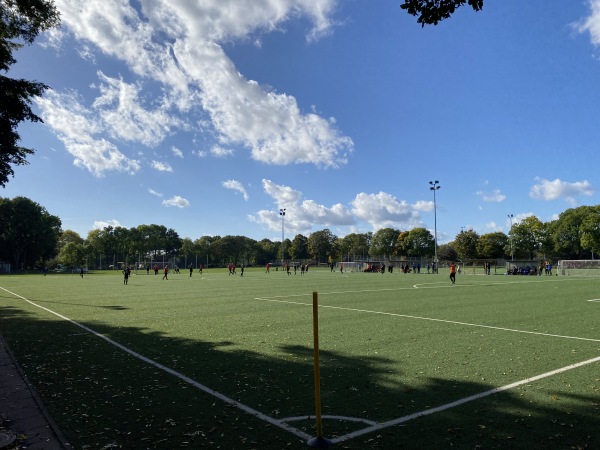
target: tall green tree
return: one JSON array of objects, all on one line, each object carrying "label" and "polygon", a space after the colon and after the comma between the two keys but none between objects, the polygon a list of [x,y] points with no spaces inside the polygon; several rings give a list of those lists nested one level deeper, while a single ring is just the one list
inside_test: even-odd
[{"label": "tall green tree", "polygon": [[479,235],[475,231],[471,230],[466,231],[462,230],[456,237],[453,244],[454,249],[456,250],[460,259],[464,261],[475,259],[478,257],[477,249],[477,245],[479,240]]},{"label": "tall green tree", "polygon": [[476,246],[477,252],[480,258],[498,259],[507,256],[505,250],[509,242],[508,236],[502,232],[494,232],[492,233],[484,234],[480,236]]},{"label": "tall green tree", "polygon": [[369,250],[370,255],[375,258],[379,257],[384,258],[396,253],[396,244],[400,231],[389,227],[380,229],[374,233]]},{"label": "tall green tree", "polygon": [[407,236],[403,240],[403,248],[407,256],[418,257],[433,256],[435,241],[433,236],[430,231],[425,228],[417,227],[410,230]]},{"label": "tall green tree", "polygon": [[580,206],[582,207],[568,209],[560,214],[558,218],[550,227],[550,233],[553,244],[553,250],[555,254],[564,259],[585,259],[585,251],[582,242],[583,233],[585,228],[584,223],[586,223],[591,213],[593,218],[593,207],[587,206]]},{"label": "tall green tree", "polygon": [[294,260],[300,260],[308,258],[308,238],[301,234],[297,234],[294,238],[289,248],[290,257]]},{"label": "tall green tree", "polygon": [[32,268],[43,261],[55,256],[57,252],[57,244],[62,232],[61,227],[61,220],[56,216],[49,214],[47,210],[37,203],[25,197],[15,197],[14,199],[0,198],[0,251],[0,258],[11,262],[15,269],[26,268]]},{"label": "tall green tree", "polygon": [[535,216],[529,216],[518,223],[513,225],[509,236],[512,240],[514,248],[515,257],[526,258],[533,260],[542,247],[546,237],[546,226]]},{"label": "tall green tree", "polygon": [[600,253],[600,207],[598,204],[597,206],[591,207],[587,215],[581,225],[581,245],[584,250],[590,251],[592,255]]},{"label": "tall green tree", "polygon": [[322,261],[327,261],[328,257],[332,254],[334,243],[337,238],[328,228],[323,230],[314,232],[308,237],[308,247],[309,255],[318,263]]},{"label": "tall green tree", "polygon": [[49,87],[43,83],[19,79],[14,79],[4,75],[16,61],[12,53],[26,45],[30,45],[41,32],[59,25],[59,13],[52,1],[42,0],[1,0],[0,5],[0,186],[4,187],[8,181],[8,176],[14,176],[13,166],[27,164],[27,158],[35,150],[18,145],[21,139],[17,131],[19,124],[24,121],[39,122],[43,121],[31,110],[32,98],[40,96]]}]

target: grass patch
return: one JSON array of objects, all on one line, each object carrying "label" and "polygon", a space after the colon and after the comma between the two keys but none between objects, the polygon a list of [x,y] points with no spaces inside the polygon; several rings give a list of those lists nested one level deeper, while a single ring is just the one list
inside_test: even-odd
[{"label": "grass patch", "polygon": [[[304,448],[306,436],[314,435],[314,420],[300,419],[314,413],[312,353],[312,291],[319,291],[322,393],[323,413],[325,434],[341,448],[475,448],[539,448],[600,447],[597,426],[600,401],[599,362],[593,363],[412,420],[348,436],[371,425],[386,423],[600,356],[600,303],[587,301],[597,297],[599,279],[553,277],[459,276],[454,287],[443,274],[341,274],[313,268],[305,275],[246,269],[244,277],[227,275],[226,270],[173,274],[164,282],[161,275],[133,275],[125,287],[120,274],[2,276],[0,282],[0,331],[44,400],[56,422],[75,448],[175,448],[179,447],[264,448]],[[260,414],[272,418],[270,422],[218,398],[92,334],[89,329]],[[288,423],[297,433],[278,427],[283,418],[299,418]],[[82,328],[50,312],[58,313],[87,328]]]}]

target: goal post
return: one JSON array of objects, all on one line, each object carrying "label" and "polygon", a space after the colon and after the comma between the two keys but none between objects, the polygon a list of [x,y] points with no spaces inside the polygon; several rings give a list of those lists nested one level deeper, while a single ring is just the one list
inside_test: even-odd
[{"label": "goal post", "polygon": [[337,265],[337,269],[345,273],[354,272],[362,272],[362,268],[363,264],[362,262],[338,262]]},{"label": "goal post", "polygon": [[563,276],[600,276],[600,260],[559,260],[557,266],[557,274]]}]

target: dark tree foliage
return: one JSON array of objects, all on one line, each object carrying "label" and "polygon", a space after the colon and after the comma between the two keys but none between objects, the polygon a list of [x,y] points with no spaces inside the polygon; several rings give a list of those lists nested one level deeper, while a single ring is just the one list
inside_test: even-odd
[{"label": "dark tree foliage", "polygon": [[62,232],[60,218],[52,215],[42,206],[25,197],[16,197],[12,199],[0,198],[0,248],[0,260],[11,262],[16,270],[23,268],[31,268],[56,255],[57,245]]},{"label": "dark tree foliage", "polygon": [[[20,137],[16,130],[21,121],[41,122],[40,118],[34,114],[31,108],[32,97],[40,96],[49,87],[42,83],[20,79],[13,79],[0,74],[0,186],[4,187],[8,181],[8,176],[14,176],[13,166],[27,164],[27,156],[33,154],[35,150],[19,146]],[[46,0],[0,0],[0,72],[6,73],[16,61],[12,53],[24,45],[32,43],[39,33],[59,25],[59,14],[53,2]]]},{"label": "dark tree foliage", "polygon": [[480,11],[483,7],[483,0],[404,0],[404,2],[400,7],[405,10],[410,14],[418,17],[417,22],[423,26],[430,24],[436,25],[441,21],[450,17],[455,11],[458,8],[466,3],[472,7],[476,11]]}]

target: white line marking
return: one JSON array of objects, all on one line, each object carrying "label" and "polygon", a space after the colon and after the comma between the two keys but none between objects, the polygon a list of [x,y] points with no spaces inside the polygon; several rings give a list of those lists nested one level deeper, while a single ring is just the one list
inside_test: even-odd
[{"label": "white line marking", "polygon": [[600,299],[591,299],[589,300],[587,301],[589,302],[600,302]]},{"label": "white line marking", "polygon": [[210,395],[216,397],[226,403],[234,406],[245,412],[307,440],[313,437],[306,433],[289,425],[282,420],[277,420],[250,407],[234,400],[170,368],[140,354],[130,349],[106,336],[71,319],[54,311],[33,302],[22,296],[8,290],[0,286],[1,289],[10,294],[25,301],[30,304],[73,324],[98,337],[136,358],[161,370],[170,374]]},{"label": "white line marking", "polygon": [[443,405],[423,411],[374,425],[370,427],[359,430],[337,438],[331,439],[331,443],[337,443],[351,439],[361,435],[404,423],[417,418],[426,416],[452,408],[498,393],[512,389],[519,386],[533,382],[577,368],[598,362],[600,362],[600,357],[596,357],[585,361],[574,364],[539,375],[496,388],[477,394]]},{"label": "white line marking", "polygon": [[[417,316],[402,314],[377,311],[326,305],[319,305],[319,308],[336,309],[340,310],[382,315],[405,318],[453,324],[474,327],[528,334],[567,339],[587,341],[596,342],[600,342],[600,339],[585,338],[581,337],[560,335],[554,334],[500,327],[456,321]],[[258,297],[254,300],[258,300],[271,302],[293,304],[304,306],[312,306],[312,303],[297,302],[293,301],[278,300],[273,298]]]}]

